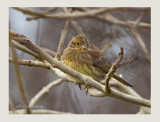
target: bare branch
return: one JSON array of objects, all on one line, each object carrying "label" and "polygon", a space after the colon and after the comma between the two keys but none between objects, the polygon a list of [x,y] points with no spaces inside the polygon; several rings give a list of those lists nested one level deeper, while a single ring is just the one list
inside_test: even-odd
[{"label": "bare branch", "polygon": [[[101,84],[97,82],[91,78],[84,75],[66,66],[59,61],[58,61],[53,58],[47,53],[44,51],[39,47],[27,38],[25,36],[21,35],[18,34],[10,30],[11,35],[10,35],[12,39],[18,42],[19,43],[24,45],[31,50],[36,53],[51,64],[52,66],[56,67],[66,73],[80,80],[85,83],[85,84],[90,86],[102,92],[104,95],[105,96],[107,95],[105,91],[105,87]],[[113,89],[111,89],[111,94],[110,92],[109,96],[113,97],[129,102],[139,105],[143,106],[150,107],[150,102],[151,101],[140,98],[137,98],[133,96],[128,95],[117,91]]]},{"label": "bare branch", "polygon": [[[72,25],[75,30],[76,30],[79,35],[84,35],[85,36],[84,32],[83,32],[81,27],[79,26],[77,22],[72,19],[70,19]],[[64,12],[69,13],[74,11],[70,11],[70,12],[66,9],[68,8],[62,8]],[[71,10],[72,10],[72,9],[71,8]]]},{"label": "bare branch", "polygon": [[62,50],[63,45],[68,32],[68,28],[69,22],[68,19],[65,24],[64,28],[61,32],[61,35],[58,47],[56,55],[55,59],[56,58],[58,60],[60,60],[60,58]]},{"label": "bare branch", "polygon": [[17,62],[19,65],[32,66],[45,68],[50,69],[50,65],[51,66],[49,63],[45,63],[38,61],[26,60],[22,59],[18,59],[15,61],[14,62],[13,58],[9,57],[9,62],[13,63]]},{"label": "bare branch", "polygon": [[133,34],[140,46],[142,50],[146,56],[147,60],[150,61],[150,54],[143,40],[138,32],[136,27],[140,24],[141,19],[144,17],[145,13],[144,11],[137,20],[136,22],[133,26],[129,23],[126,23],[129,25],[131,33]]},{"label": "bare branch", "polygon": [[29,108],[31,109],[34,104],[46,93],[48,93],[50,89],[62,83],[63,81],[63,79],[58,79],[54,81],[53,81],[44,87],[43,88],[43,89],[38,92],[31,100],[29,104]]},{"label": "bare branch", "polygon": [[[56,68],[53,68],[49,63],[45,62],[36,61],[30,60],[21,59],[17,59],[17,61],[16,61],[19,65],[30,66],[40,67],[49,69],[53,72],[59,77],[68,82],[74,83],[78,82],[77,81],[71,78],[66,74],[60,70]],[[89,87],[88,91],[91,96],[96,97],[100,97],[99,93],[100,95],[100,92],[103,98],[104,93],[103,95],[103,93],[96,90],[94,89],[90,89]],[[15,63],[14,62],[12,58],[9,58],[9,62],[11,63]],[[85,89],[86,86],[82,84],[81,87]],[[110,87],[111,86],[114,84],[110,83]]]},{"label": "bare branch", "polygon": [[121,48],[121,52],[120,52],[118,57],[116,61],[115,60],[115,64],[114,62],[113,64],[106,76],[105,79],[106,83],[105,81],[105,90],[106,94],[110,94],[111,90],[110,91],[109,81],[111,78],[112,74],[114,74],[117,68],[117,67],[121,61],[123,57],[123,48]]},{"label": "bare branch", "polygon": [[14,45],[14,47],[28,54],[33,56],[38,59],[41,59],[40,56],[39,56],[35,53],[24,46],[13,40],[11,40],[13,45]]},{"label": "bare branch", "polygon": [[40,47],[51,56],[54,58],[56,54],[57,53],[53,51],[43,47]]},{"label": "bare branch", "polygon": [[49,15],[51,14],[44,14],[44,13],[33,10],[27,8],[13,7],[15,9],[24,13],[24,14],[28,14],[34,16],[38,16],[42,18],[45,18],[43,17],[48,18],[63,19],[73,19],[77,18],[76,19],[78,18],[91,17],[95,15],[105,13],[109,11],[109,9],[107,8],[103,8],[91,10],[87,12],[81,12],[80,14],[80,12],[69,14],[65,13],[67,14],[61,13],[55,14]]},{"label": "bare branch", "polygon": [[[43,14],[47,14],[56,10],[58,8],[56,7],[52,7],[47,9],[43,12]],[[41,18],[41,16],[34,16],[32,17],[28,17],[27,19],[28,21],[35,20]]]},{"label": "bare branch", "polygon": [[[73,114],[71,113],[67,113],[63,112],[55,111],[44,109],[32,109],[32,114]],[[26,114],[25,110],[23,109],[19,110],[17,110],[13,113],[12,111],[8,112],[11,114]]]},{"label": "bare branch", "polygon": [[[27,96],[24,89],[23,84],[21,77],[21,76],[20,72],[19,67],[16,61],[18,58],[16,51],[11,41],[11,32],[9,32],[9,42],[11,50],[11,52],[13,59],[15,63],[14,64],[15,73],[17,80],[18,87],[21,95],[22,99],[26,105],[28,105],[28,101]],[[26,108],[26,112],[28,113],[32,113],[31,112],[29,108]]]},{"label": "bare branch", "polygon": [[[24,46],[25,45],[20,44],[13,40],[11,40],[15,48],[16,48],[30,55],[31,55],[36,58],[42,60],[42,58],[38,55]],[[50,50],[46,48],[40,47],[53,57],[55,57],[56,53],[55,52]]]},{"label": "bare branch", "polygon": [[[120,20],[109,13],[106,14],[102,16],[100,15],[93,16],[93,18],[97,19],[103,22],[109,22],[110,23],[119,25],[128,27],[128,23],[127,25],[126,21]],[[150,28],[151,25],[149,23],[141,22],[140,22],[136,25],[139,27],[143,27]],[[136,21],[127,21],[133,25],[138,22]],[[112,8],[112,10],[117,10],[115,9],[119,10],[117,9],[123,9],[121,6],[120,8],[118,7],[116,8]],[[82,9],[85,11],[89,11],[89,9],[85,8],[86,9]],[[150,10],[150,8],[145,9],[148,10]],[[137,10],[134,8],[133,8],[133,9]]]},{"label": "bare branch", "polygon": [[[120,20],[108,13],[107,14],[102,16],[98,14],[100,14],[104,13],[114,10],[118,8],[102,8],[94,10],[85,9],[85,12],[76,12],[71,14],[67,14],[61,13],[49,15],[50,14],[45,14],[40,12],[34,11],[26,8],[22,8],[14,7],[14,9],[18,10],[24,13],[24,14],[28,14],[34,16],[38,16],[42,18],[47,18],[64,19],[72,19],[87,18],[85,17],[90,18],[94,18],[100,20],[104,22],[107,22],[120,25],[128,27],[128,24],[124,21]],[[143,27],[145,27],[150,28],[150,24],[142,22],[141,21],[138,25],[138,26]],[[129,23],[134,24],[135,24],[135,21],[129,21]],[[149,10],[149,8],[146,9]]]},{"label": "bare branch", "polygon": [[144,16],[146,15],[146,11],[144,11],[138,18],[135,22],[135,25],[134,23],[133,28],[136,28],[139,24]]}]

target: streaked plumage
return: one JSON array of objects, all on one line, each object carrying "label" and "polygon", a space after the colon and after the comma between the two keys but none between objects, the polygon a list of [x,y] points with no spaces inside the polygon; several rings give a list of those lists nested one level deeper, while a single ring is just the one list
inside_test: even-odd
[{"label": "streaked plumage", "polygon": [[[91,44],[89,44],[87,40],[84,36],[80,35],[73,37],[68,46],[63,53],[62,57],[61,58],[62,63],[63,63],[69,67],[85,75],[92,77],[94,80],[99,81],[104,79],[109,70],[111,66],[111,65],[108,60],[104,57],[102,51],[95,46]],[[115,73],[112,77],[116,79],[122,83],[128,86],[132,86],[123,79],[116,74]]]}]

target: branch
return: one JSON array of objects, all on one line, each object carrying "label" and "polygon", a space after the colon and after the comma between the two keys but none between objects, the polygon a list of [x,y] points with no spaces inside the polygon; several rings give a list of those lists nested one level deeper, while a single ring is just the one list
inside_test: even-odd
[{"label": "branch", "polygon": [[[79,26],[77,22],[72,19],[70,19],[71,23],[73,27],[77,32],[79,35],[84,35],[85,36],[84,32],[83,32],[81,27]],[[69,14],[69,13],[73,12],[71,8],[70,12],[66,9],[68,8],[63,8],[65,7],[62,8],[64,12]]]},{"label": "branch", "polygon": [[[32,110],[32,114],[71,114],[73,113],[69,113],[63,112],[55,111],[44,109],[32,109],[31,112]],[[14,112],[10,111],[9,110],[9,114],[26,114],[25,109],[20,109],[22,110],[15,110]]]},{"label": "branch", "polygon": [[13,40],[11,40],[12,43],[14,47],[28,54],[33,56],[38,59],[40,59],[42,58],[35,53],[24,46]]},{"label": "branch", "polygon": [[[56,7],[52,7],[47,9],[43,12],[43,14],[47,14],[51,12],[52,12],[58,8]],[[34,16],[32,17],[27,17],[28,22],[29,21],[34,20],[41,18],[41,16]]]},{"label": "branch", "polygon": [[[49,69],[57,75],[64,80],[66,80],[68,82],[76,83],[76,81],[71,78],[63,72],[56,68],[53,68],[52,65],[46,62],[34,61],[32,60],[18,59],[16,61],[19,65],[30,66],[39,67]],[[15,63],[15,61],[11,58],[9,58],[9,62],[11,63]]]},{"label": "branch", "polygon": [[[120,20],[109,13],[106,14],[102,16],[100,15],[93,16],[93,18],[97,19],[103,22],[109,22],[110,23],[119,25],[128,27],[128,23],[127,25],[126,21]],[[142,22],[138,22],[140,23],[136,26],[140,27],[144,27],[149,28],[152,26],[148,23]],[[133,25],[137,22],[135,21],[129,21],[131,20],[127,21]],[[87,12],[88,11],[90,10],[86,8],[84,9],[83,10]],[[150,8],[145,10],[148,10],[146,11],[150,10]],[[122,6],[121,9],[123,9]],[[119,9],[118,7],[117,9]]]},{"label": "branch", "polygon": [[[119,25],[123,26],[128,27],[128,23],[127,25],[126,21],[120,20],[112,15],[108,13],[108,15],[107,13],[104,17],[100,16],[96,16],[94,17],[104,22],[109,22],[110,23]],[[143,27],[150,28],[151,26],[149,23],[141,22],[138,24],[138,27]],[[132,24],[135,24],[136,21],[133,21],[129,20],[128,22]]]},{"label": "branch", "polygon": [[[66,74],[60,70],[56,68],[53,68],[49,63],[45,62],[36,61],[30,60],[21,59],[17,59],[17,61],[16,61],[19,65],[30,66],[40,67],[44,68],[49,69],[53,72],[59,77],[68,82],[74,83],[78,82],[77,81],[71,78]],[[100,92],[94,89],[88,89],[88,92],[91,96],[96,97],[100,97],[100,96],[96,94],[100,94],[98,93]],[[12,58],[9,58],[9,62],[11,63],[15,63],[14,62]],[[86,86],[82,84],[81,87],[85,89]],[[112,84],[109,85],[112,86]]]},{"label": "branch", "polygon": [[61,35],[58,47],[56,55],[55,59],[56,58],[58,60],[60,60],[60,58],[62,50],[63,45],[68,32],[68,28],[69,22],[68,19],[65,24],[64,28],[61,32]]},{"label": "branch", "polygon": [[106,94],[110,94],[111,91],[109,85],[109,81],[111,78],[112,74],[114,74],[117,68],[117,67],[121,61],[123,57],[123,48],[121,48],[121,52],[120,52],[118,57],[116,61],[117,62],[114,62],[112,66],[106,76],[105,79],[106,83],[105,81],[105,90]]},{"label": "branch", "polygon": [[[56,60],[49,55],[49,54],[44,51],[39,47],[27,38],[14,32],[10,30],[10,31],[12,34],[10,35],[12,39],[18,42],[19,43],[24,45],[31,50],[36,53],[40,56],[45,60],[47,61],[53,66],[61,70],[65,73],[66,73],[71,76],[75,77],[75,78],[80,80],[87,85],[88,85],[100,91],[105,95],[103,96],[107,96],[106,92],[105,91],[105,87],[101,84],[97,82],[91,78],[84,75],[66,66],[62,63],[61,62]],[[112,91],[109,95],[109,96],[121,99],[122,100],[126,101],[139,105],[143,106],[150,107],[150,101],[148,100],[143,99],[134,97],[117,91],[113,89],[111,89]]]},{"label": "branch", "polygon": [[[118,88],[124,92],[133,96],[140,98],[142,98],[139,94],[134,91],[131,87],[126,87],[126,86],[122,84],[117,82],[116,84],[117,88]],[[145,108],[147,107],[140,106],[140,113],[149,114],[150,114],[151,110],[150,112],[150,108]]]},{"label": "branch", "polygon": [[19,65],[30,66],[40,67],[50,69],[50,65],[51,66],[49,63],[45,63],[38,61],[27,60],[21,59],[19,59],[15,60],[17,61],[13,60],[13,58],[9,57],[9,62],[13,63],[17,62]]},{"label": "branch", "polygon": [[42,18],[48,18],[63,19],[75,19],[87,17],[91,17],[95,15],[105,13],[109,11],[109,9],[107,8],[103,8],[91,10],[87,12],[81,12],[80,14],[80,12],[69,14],[65,13],[67,14],[61,13],[55,14],[49,15],[51,14],[44,14],[44,13],[29,9],[25,8],[16,7],[12,7],[15,9],[24,13],[24,14],[28,14],[34,16],[38,16]]},{"label": "branch", "polygon": [[[11,41],[11,32],[9,32],[9,44],[11,49],[11,53],[14,61],[15,62],[14,65],[15,73],[17,80],[18,87],[21,95],[22,99],[26,105],[28,105],[28,101],[27,96],[24,89],[23,84],[21,77],[21,76],[20,72],[19,67],[16,61],[18,58],[16,51]],[[29,108],[26,108],[26,111],[29,115],[31,113]]]},{"label": "branch", "polygon": [[142,50],[146,56],[147,59],[150,63],[150,54],[143,40],[138,32],[136,28],[140,23],[141,19],[144,17],[145,13],[142,13],[139,17],[136,22],[133,26],[128,23],[128,24],[130,28],[131,33],[133,34],[140,46]]},{"label": "branch", "polygon": [[[42,60],[42,58],[38,55],[24,46],[25,45],[20,44],[17,42],[13,40],[10,41],[13,43],[14,47],[32,56],[38,59]],[[53,57],[55,57],[56,53],[55,52],[50,50],[46,48],[40,47]]]},{"label": "branch", "polygon": [[43,87],[43,89],[38,92],[31,100],[29,104],[29,108],[31,109],[34,104],[46,93],[48,93],[50,89],[62,83],[63,81],[63,79],[58,79],[54,81],[53,81],[47,85]]},{"label": "branch", "polygon": [[[101,8],[97,10],[90,10],[85,8],[85,12],[78,12],[70,14],[67,14],[61,13],[49,15],[50,14],[44,14],[44,13],[32,10],[23,8],[13,7],[15,9],[24,13],[24,14],[28,14],[34,16],[39,16],[41,18],[46,18],[63,19],[71,19],[88,18],[94,18],[104,22],[108,22],[110,23],[117,24],[119,25],[128,27],[128,24],[124,21],[120,20],[108,13],[108,14],[102,16],[97,14],[100,14],[105,13],[117,8]],[[147,23],[143,22],[141,22],[137,25],[140,27],[145,27],[150,28],[151,25]],[[128,21],[132,24],[135,24],[135,21]]]}]

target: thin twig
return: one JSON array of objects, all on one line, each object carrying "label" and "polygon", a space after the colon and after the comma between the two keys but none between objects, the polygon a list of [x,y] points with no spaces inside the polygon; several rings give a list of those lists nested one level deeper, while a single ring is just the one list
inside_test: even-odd
[{"label": "thin twig", "polygon": [[150,54],[143,40],[140,35],[137,31],[137,29],[131,29],[131,33],[134,35],[142,50],[145,54],[148,61],[150,61]]},{"label": "thin twig", "polygon": [[48,93],[50,89],[62,83],[63,81],[63,79],[59,78],[61,79],[58,79],[54,81],[53,81],[47,85],[43,87],[43,89],[38,92],[31,100],[29,104],[29,108],[31,109],[34,104],[46,93]]},{"label": "thin twig", "polygon": [[115,31],[115,32],[112,38],[106,43],[101,51],[103,52],[108,49],[111,45],[111,44],[115,39],[118,35],[118,31]]},{"label": "thin twig", "polygon": [[[15,73],[17,80],[18,87],[23,101],[24,101],[24,104],[28,105],[28,101],[26,93],[24,89],[23,82],[22,81],[20,72],[19,67],[16,61],[18,58],[16,51],[12,43],[11,38],[11,32],[9,32],[9,45],[10,43],[11,52],[13,59],[15,63],[14,64]],[[31,112],[29,108],[26,108],[26,111],[29,115]]]},{"label": "thin twig", "polygon": [[[63,19],[72,19],[87,18],[94,18],[104,22],[107,22],[120,25],[128,27],[128,24],[124,21],[120,20],[108,13],[107,14],[102,16],[97,14],[100,14],[105,13],[110,11],[114,9],[115,8],[103,8],[96,10],[90,10],[83,12],[77,12],[70,14],[66,14],[68,13],[64,14],[65,13],[52,14],[53,15],[46,14],[28,9],[22,8],[14,7],[14,9],[18,10],[24,13],[24,14],[28,14],[34,16],[38,16],[42,18],[48,18]],[[150,28],[150,24],[143,22],[141,22],[137,25],[140,27],[145,27]],[[133,24],[136,22],[134,21],[128,21]]]},{"label": "thin twig", "polygon": [[[51,12],[52,12],[58,8],[56,7],[52,7],[47,9],[43,12],[43,14],[47,14]],[[41,18],[40,16],[34,16],[32,17],[27,17],[28,22],[29,21],[34,20]]]},{"label": "thin twig", "polygon": [[129,23],[128,24],[129,28],[130,26],[130,31],[134,36],[139,44],[142,50],[146,56],[147,60],[150,61],[150,54],[142,38],[138,32],[137,28],[136,28],[140,23],[140,22],[144,16],[145,14],[145,12],[143,12],[138,18],[133,26]]},{"label": "thin twig", "polygon": [[34,16],[38,16],[42,18],[48,18],[63,19],[76,19],[74,18],[79,19],[77,18],[91,17],[95,15],[105,13],[109,11],[109,9],[107,8],[103,8],[91,10],[87,12],[78,12],[70,14],[65,13],[67,14],[62,13],[54,14],[45,14],[41,12],[29,9],[17,7],[12,7],[15,9],[24,13],[24,14],[28,14]]},{"label": "thin twig", "polygon": [[117,67],[121,61],[123,57],[123,48],[121,48],[121,52],[119,54],[117,59],[113,64],[106,76],[105,79],[106,83],[105,81],[105,90],[106,94],[110,94],[111,90],[110,91],[109,81],[112,75],[113,74],[114,74],[117,68]]},{"label": "thin twig", "polygon": [[144,11],[138,18],[135,22],[135,25],[134,23],[133,28],[136,28],[139,24],[144,16],[146,15],[146,11]]},{"label": "thin twig", "polygon": [[69,22],[68,19],[65,24],[64,29],[62,29],[61,34],[61,35],[58,47],[57,52],[55,58],[58,60],[60,60],[60,58],[62,50],[63,45],[68,32],[68,28]]},{"label": "thin twig", "polygon": [[[100,15],[93,16],[93,18],[97,19],[103,22],[109,22],[110,23],[119,25],[128,27],[128,23],[127,25],[126,21],[120,20],[109,13],[106,14],[102,16]],[[152,26],[148,23],[143,22],[139,22],[137,26],[140,27],[144,27],[149,28]],[[136,23],[136,21],[129,21],[131,20],[127,21],[132,24],[132,25]],[[83,10],[87,12],[88,11],[90,10],[86,8],[84,9]],[[147,10],[151,10],[149,9],[151,8],[147,9]],[[119,9],[118,7],[117,9]]]},{"label": "thin twig", "polygon": [[[14,32],[10,30],[11,35],[10,35],[12,39],[13,39],[19,43],[24,45],[31,50],[36,53],[40,56],[45,60],[47,61],[53,66],[61,70],[65,73],[70,75],[80,80],[87,85],[88,85],[100,91],[105,95],[103,96],[107,96],[107,95],[105,91],[105,87],[101,84],[97,82],[91,78],[84,75],[66,66],[62,63],[61,62],[56,60],[49,55],[49,54],[44,51],[30,40],[27,38]],[[109,95],[109,96],[114,97],[120,99],[124,101],[130,102],[135,104],[143,106],[150,107],[150,101],[145,99],[139,98],[129,95],[122,93],[113,89],[110,90],[112,91]]]},{"label": "thin twig", "polygon": [[[77,22],[72,19],[70,19],[71,23],[73,27],[77,32],[80,36],[81,35],[85,36],[84,32],[83,32],[81,27],[79,26]],[[69,12],[67,9],[68,8],[63,8],[65,7],[62,8],[64,12],[69,13],[74,12],[72,11]],[[71,8],[71,10],[72,10],[72,9]]]}]

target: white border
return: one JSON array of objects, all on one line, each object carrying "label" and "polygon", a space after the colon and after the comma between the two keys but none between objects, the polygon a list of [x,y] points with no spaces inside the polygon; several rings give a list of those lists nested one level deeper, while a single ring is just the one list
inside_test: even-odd
[{"label": "white border", "polygon": [[[0,120],[7,121],[27,121],[25,122],[32,121],[67,121],[92,121],[108,121],[117,122],[121,121],[123,122],[128,121],[126,122],[135,121],[142,121],[147,122],[160,120],[159,113],[159,109],[160,99],[159,95],[160,91],[160,81],[158,76],[159,76],[160,69],[159,68],[160,56],[159,52],[160,46],[159,34],[160,30],[159,22],[160,24],[160,18],[159,13],[160,9],[158,0],[7,0],[2,2],[1,3],[0,12],[1,18],[1,22],[0,20],[1,25],[0,34],[1,34],[1,38],[0,42],[1,46],[0,51],[2,52],[0,62],[1,66],[0,75],[1,77],[0,84],[1,82],[0,89],[1,90],[0,95],[1,99],[0,100],[1,105],[0,110]],[[151,28],[151,50],[152,48],[151,55],[152,59],[151,64],[152,62],[151,73],[151,80],[152,86],[151,88],[152,92],[151,96],[152,100],[152,114],[150,115],[106,115],[108,114],[100,115],[46,115],[9,115],[8,112],[8,85],[9,87],[8,80],[8,22],[8,7],[12,7],[10,6],[27,7],[48,7],[55,6],[60,7],[64,6],[69,7],[74,7],[78,6],[87,7],[97,7],[95,6],[109,7],[151,7],[152,11],[152,16],[151,21],[152,19]]]}]

